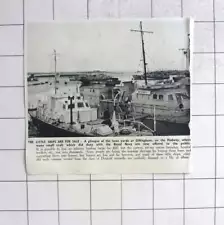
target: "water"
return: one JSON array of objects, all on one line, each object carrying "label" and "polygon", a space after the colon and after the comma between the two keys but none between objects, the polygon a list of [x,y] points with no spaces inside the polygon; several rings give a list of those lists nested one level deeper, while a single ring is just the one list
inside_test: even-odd
[{"label": "water", "polygon": [[111,74],[112,77],[117,78],[118,78],[122,81],[128,81],[132,80],[132,76],[136,73],[132,72],[123,72],[119,74]]},{"label": "water", "polygon": [[39,137],[39,133],[37,129],[33,124],[34,123],[30,122],[29,121],[28,132],[29,137]]}]

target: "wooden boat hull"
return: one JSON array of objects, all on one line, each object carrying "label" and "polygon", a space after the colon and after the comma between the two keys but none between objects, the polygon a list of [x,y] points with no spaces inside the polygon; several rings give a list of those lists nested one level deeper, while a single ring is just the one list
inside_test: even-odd
[{"label": "wooden boat hull", "polygon": [[[84,133],[73,131],[66,129],[64,129],[55,125],[48,123],[36,117],[31,115],[31,119],[32,119],[31,125],[35,127],[37,130],[36,134],[33,134],[33,132],[31,128],[29,132],[30,137],[43,137],[47,138],[54,137],[106,137],[104,136],[91,133]],[[119,134],[122,136],[151,136],[154,134],[150,131],[144,131],[138,132],[140,131],[134,131],[136,132],[132,132],[132,134]],[[115,136],[117,135],[113,133],[109,135],[107,136]]]},{"label": "wooden boat hull", "polygon": [[[190,135],[190,130],[188,124],[184,123],[173,123],[165,121],[156,120],[156,130],[155,134],[159,136],[167,136],[186,135]],[[154,126],[154,120],[150,118],[144,118],[142,121],[145,125],[151,128],[155,127]]]},{"label": "wooden boat hull", "polygon": [[35,127],[36,126],[37,128],[39,133],[38,137],[90,137],[94,135],[80,133],[72,131],[67,130],[53,125],[43,121],[37,118],[32,116],[32,121]]},{"label": "wooden boat hull", "polygon": [[[43,121],[36,117],[31,115],[32,123],[32,124],[37,128],[38,132],[37,136],[40,137],[93,137],[96,135],[90,134],[80,133],[61,128],[57,126]],[[186,135],[190,135],[190,130],[188,124],[184,123],[172,123],[170,122],[157,120],[156,123],[156,131],[154,135],[163,136],[167,136]],[[151,118],[147,117],[143,117],[139,120],[142,122],[148,127],[152,129],[154,128],[154,120]]]}]

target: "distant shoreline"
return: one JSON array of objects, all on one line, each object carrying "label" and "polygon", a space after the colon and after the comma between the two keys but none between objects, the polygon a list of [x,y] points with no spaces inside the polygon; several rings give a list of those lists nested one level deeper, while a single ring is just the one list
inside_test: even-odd
[{"label": "distant shoreline", "polygon": [[[108,71],[94,70],[92,71],[80,71],[66,72],[58,71],[57,73],[63,76],[67,75],[68,76],[82,75],[87,74],[91,75],[92,74],[111,74],[121,74],[128,74],[126,73],[132,74],[136,74],[140,72],[134,71]],[[158,70],[146,72],[149,74],[164,73],[170,73],[181,72],[179,73],[190,71],[188,70],[167,70],[163,69],[165,70]],[[27,75],[37,75],[54,76],[54,72],[27,72]]]}]

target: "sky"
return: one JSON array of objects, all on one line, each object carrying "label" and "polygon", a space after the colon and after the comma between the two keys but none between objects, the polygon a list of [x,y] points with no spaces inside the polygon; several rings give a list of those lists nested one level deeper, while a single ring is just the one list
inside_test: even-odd
[{"label": "sky", "polygon": [[[70,23],[49,22],[41,23],[28,23],[26,30],[26,39],[25,43],[27,72],[54,72],[53,49],[56,49],[58,55],[57,60],[57,71],[62,72],[88,71],[97,70],[110,71],[133,72],[141,69],[143,64],[141,63],[142,55],[140,32],[132,32],[131,29],[139,29],[140,24],[140,20],[93,20],[91,21],[81,21]],[[147,67],[149,71],[169,69],[186,69],[186,59],[183,53],[180,49],[188,47],[188,42],[187,35],[189,32],[189,20],[185,19],[149,19],[142,21],[143,30],[152,31],[154,34],[144,33],[144,39]]]}]

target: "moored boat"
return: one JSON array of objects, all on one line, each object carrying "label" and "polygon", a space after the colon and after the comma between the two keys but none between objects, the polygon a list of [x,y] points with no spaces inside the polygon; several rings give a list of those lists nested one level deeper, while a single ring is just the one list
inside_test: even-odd
[{"label": "moored boat", "polygon": [[[131,135],[138,136],[153,135],[153,131],[143,124],[135,121],[130,121],[128,124],[123,121],[118,121],[116,118],[115,112],[103,118],[98,119],[97,112],[98,109],[90,106],[88,101],[84,99],[80,92],[80,83],[74,84],[72,88],[58,88],[57,74],[55,70],[55,75],[54,90],[50,91],[46,94],[38,94],[35,99],[31,99],[36,103],[34,104],[30,102],[28,112],[31,120],[34,126],[37,128],[39,136],[44,137],[86,137],[84,136],[93,137],[99,137],[123,135]],[[55,58],[55,64],[56,62],[56,51],[54,52]],[[136,122],[138,124],[136,130]]]}]

